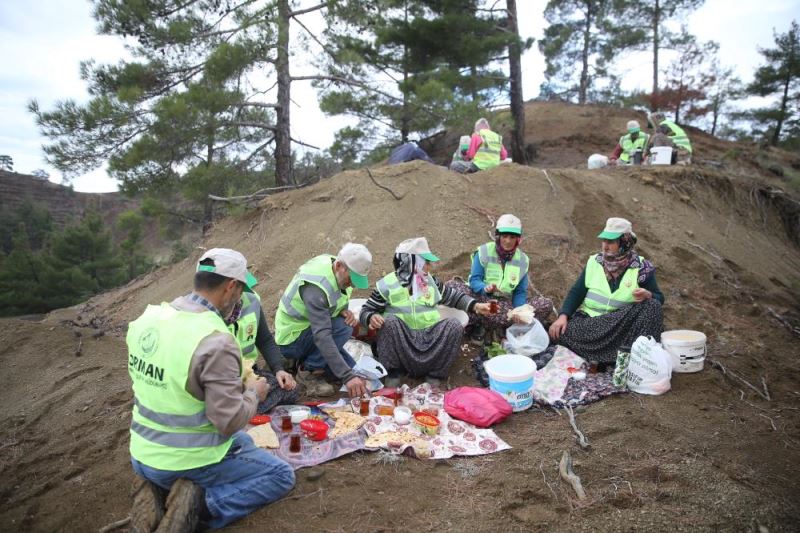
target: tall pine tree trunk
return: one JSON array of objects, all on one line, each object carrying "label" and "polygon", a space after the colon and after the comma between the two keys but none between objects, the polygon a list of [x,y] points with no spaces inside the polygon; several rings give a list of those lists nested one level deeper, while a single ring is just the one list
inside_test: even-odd
[{"label": "tall pine tree trunk", "polygon": [[275,144],[275,179],[278,186],[289,185],[292,181],[291,155],[290,118],[290,97],[291,77],[289,67],[289,29],[291,13],[288,0],[278,0],[278,35],[276,68],[277,80],[277,95]]},{"label": "tall pine tree trunk", "polygon": [[511,114],[513,121],[512,141],[511,145],[513,161],[523,165],[527,164],[524,147],[525,143],[525,114],[522,91],[521,70],[521,50],[517,20],[516,0],[507,0],[508,24],[508,29],[514,35],[514,40],[509,47],[510,91]]},{"label": "tall pine tree trunk", "polygon": [[787,114],[788,96],[788,92],[791,79],[791,75],[788,71],[785,82],[777,124],[770,143],[772,146],[776,146],[780,140],[780,136],[783,124]]},{"label": "tall pine tree trunk", "polygon": [[[403,48],[403,85],[402,92],[403,98],[401,122],[401,140],[403,144],[407,143],[410,130],[409,121],[410,123],[408,100],[409,96],[408,79],[408,61],[408,48],[404,43]],[[408,29],[408,4],[407,0],[404,4],[404,20],[406,32]]]},{"label": "tall pine tree trunk", "polygon": [[658,106],[658,91],[659,93],[658,76],[659,34],[660,14],[661,16],[660,5],[660,0],[655,0],[653,19],[653,83],[651,107],[655,111]]},{"label": "tall pine tree trunk", "polygon": [[583,105],[587,102],[587,97],[589,78],[588,69],[589,71],[589,62],[590,32],[592,21],[592,8],[593,0],[586,0],[586,14],[585,25],[583,35],[583,46],[581,58],[582,62],[582,69],[580,78],[579,95],[579,104]]}]

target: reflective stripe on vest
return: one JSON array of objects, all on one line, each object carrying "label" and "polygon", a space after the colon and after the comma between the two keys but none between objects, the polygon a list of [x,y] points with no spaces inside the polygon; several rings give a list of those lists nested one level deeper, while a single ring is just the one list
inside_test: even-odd
[{"label": "reflective stripe on vest", "polygon": [[132,421],[131,424],[131,431],[146,440],[162,446],[173,448],[184,448],[215,447],[226,443],[231,439],[218,433],[181,433],[160,431]]},{"label": "reflective stripe on vest", "polygon": [[238,319],[235,324],[229,325],[229,330],[235,337],[241,349],[243,358],[254,361],[258,358],[258,352],[255,345],[260,317],[262,311],[261,308],[260,297],[255,293],[243,293],[241,298],[242,308]]},{"label": "reflective stripe on vest", "polygon": [[289,344],[298,338],[303,331],[310,327],[306,308],[300,293],[300,287],[306,283],[313,284],[322,290],[326,297],[331,318],[336,316],[347,307],[353,289],[349,286],[343,293],[339,288],[332,267],[335,257],[331,255],[320,255],[308,261],[300,267],[281,297],[275,319],[275,339],[277,344],[284,346]]},{"label": "reflective stripe on vest", "polygon": [[232,347],[239,348],[219,314],[211,311],[196,313],[178,310],[166,303],[159,306],[149,306],[138,319],[130,323],[126,339],[129,353],[128,371],[133,383],[134,397],[130,434],[130,455],[145,465],[162,470],[177,471],[200,467],[219,462],[225,455],[233,442],[232,438],[223,436],[207,418],[205,412],[205,402],[194,398],[186,389],[192,357],[201,341],[215,332],[228,337]]},{"label": "reflective stripe on vest", "polygon": [[510,298],[523,276],[527,275],[529,267],[529,257],[518,248],[511,260],[507,261],[504,266],[496,250],[495,242],[490,242],[482,245],[476,250],[479,260],[485,271],[484,280],[485,285],[494,284],[498,287],[498,295],[502,298]]},{"label": "reflective stripe on vest", "polygon": [[476,133],[481,137],[482,141],[473,159],[473,163],[477,167],[482,170],[497,166],[500,162],[500,157],[502,145],[502,137],[493,131],[483,128]]},{"label": "reflective stripe on vest", "polygon": [[670,120],[665,120],[660,124],[667,126],[671,131],[671,135],[668,136],[676,146],[682,148],[692,154],[692,147],[688,136],[683,129],[674,122]]},{"label": "reflective stripe on vest", "polygon": [[649,139],[649,135],[640,132],[635,142],[631,138],[631,134],[626,134],[620,138],[619,143],[622,149],[619,159],[624,162],[629,162],[634,153],[639,149],[643,150]]},{"label": "reflective stripe on vest", "polygon": [[385,314],[395,316],[404,322],[412,329],[425,329],[438,323],[441,317],[437,306],[441,300],[441,295],[435,282],[431,276],[427,276],[428,290],[426,295],[413,300],[410,295],[407,288],[401,285],[395,273],[391,273],[380,280],[376,284],[376,289],[387,302]]},{"label": "reflective stripe on vest", "polygon": [[601,315],[621,309],[634,303],[633,292],[638,286],[639,268],[628,268],[624,274],[616,291],[612,293],[602,265],[596,261],[596,256],[592,255],[587,262],[585,273],[585,285],[587,293],[579,309],[592,317]]}]

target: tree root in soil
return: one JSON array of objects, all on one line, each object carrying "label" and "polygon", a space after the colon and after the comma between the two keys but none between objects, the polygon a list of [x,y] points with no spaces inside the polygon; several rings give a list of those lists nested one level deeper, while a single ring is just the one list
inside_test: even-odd
[{"label": "tree root in soil", "polygon": [[576,439],[581,449],[586,450],[590,449],[590,444],[588,440],[578,427],[576,421],[573,408],[569,405],[565,405],[565,409],[569,416],[570,425],[571,425],[576,435]]},{"label": "tree root in soil", "polygon": [[798,336],[800,336],[800,327],[794,325],[788,320],[770,307],[767,307],[768,311],[773,318],[774,318],[789,330],[789,331]]},{"label": "tree root in soil", "polygon": [[406,194],[400,195],[396,194],[393,190],[386,186],[379,184],[372,174],[369,168],[365,169],[373,183],[378,187],[387,191],[397,200],[401,200]]},{"label": "tree root in soil", "polygon": [[770,396],[766,381],[766,377],[762,376],[761,381],[763,390],[761,390],[731,370],[727,368],[714,358],[708,357],[708,359],[711,363],[713,368],[720,370],[725,377],[731,380],[735,378],[755,392],[762,398],[768,401],[772,401]]},{"label": "tree root in soil", "polygon": [[572,460],[569,451],[565,450],[562,455],[559,465],[559,471],[561,478],[571,486],[575,492],[579,500],[586,500],[586,494],[581,483],[580,477],[574,473]]}]

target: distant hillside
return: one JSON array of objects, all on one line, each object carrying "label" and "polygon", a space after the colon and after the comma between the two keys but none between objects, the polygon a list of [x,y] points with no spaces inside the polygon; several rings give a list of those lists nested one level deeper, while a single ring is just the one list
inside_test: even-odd
[{"label": "distant hillside", "polygon": [[13,211],[28,198],[36,204],[44,206],[48,209],[57,228],[61,228],[73,220],[81,218],[86,211],[97,210],[110,225],[119,214],[138,207],[138,200],[127,198],[118,192],[106,193],[87,193],[75,192],[71,188],[30,175],[0,171],[0,211]]}]

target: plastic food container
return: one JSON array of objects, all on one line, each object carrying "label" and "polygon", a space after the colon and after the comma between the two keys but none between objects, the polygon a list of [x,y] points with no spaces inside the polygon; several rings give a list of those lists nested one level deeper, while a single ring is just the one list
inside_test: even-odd
[{"label": "plastic food container", "polygon": [[412,416],[417,427],[421,430],[423,434],[434,436],[439,432],[440,422],[438,418],[423,411],[418,411]]},{"label": "plastic food container", "polygon": [[411,420],[412,414],[411,410],[407,407],[399,406],[394,408],[393,418],[396,423],[402,425],[408,424]]},{"label": "plastic food container", "polygon": [[328,424],[320,420],[312,419],[307,419],[300,422],[300,428],[305,436],[310,440],[315,441],[321,441],[328,437],[327,435],[329,428]]},{"label": "plastic food container", "polygon": [[307,419],[310,415],[311,410],[310,407],[302,406],[292,408],[289,412],[293,424],[298,424]]},{"label": "plastic food container", "polygon": [[268,415],[262,415],[256,415],[251,418],[249,422],[252,425],[256,426],[265,424],[270,422],[272,418]]}]

